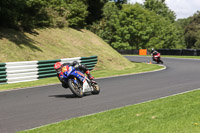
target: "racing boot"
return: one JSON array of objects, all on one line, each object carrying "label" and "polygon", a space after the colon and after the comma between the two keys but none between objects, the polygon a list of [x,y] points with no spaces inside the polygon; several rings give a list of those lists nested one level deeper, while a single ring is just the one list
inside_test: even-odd
[{"label": "racing boot", "polygon": [[87,77],[91,80],[95,79],[94,78],[90,73],[88,69],[86,72]]}]

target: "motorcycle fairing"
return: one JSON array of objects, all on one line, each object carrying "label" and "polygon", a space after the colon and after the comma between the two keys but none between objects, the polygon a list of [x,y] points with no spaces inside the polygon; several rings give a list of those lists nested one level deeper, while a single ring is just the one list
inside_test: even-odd
[{"label": "motorcycle fairing", "polygon": [[75,69],[74,67],[70,66],[68,70],[69,71],[64,72],[64,76],[65,82],[71,74],[72,75],[75,77],[77,77],[73,79],[71,79],[75,82],[73,83],[77,83],[77,79],[75,79],[78,78],[83,84],[83,92],[88,92],[92,90],[93,90],[93,88],[89,86],[88,82],[86,81],[87,79],[87,77],[81,72]]}]

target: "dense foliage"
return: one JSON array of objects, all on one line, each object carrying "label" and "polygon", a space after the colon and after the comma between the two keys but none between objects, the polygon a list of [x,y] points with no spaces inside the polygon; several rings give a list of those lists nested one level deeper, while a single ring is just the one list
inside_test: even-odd
[{"label": "dense foliage", "polygon": [[[82,28],[86,26],[87,22],[86,20],[93,22],[95,20],[91,19],[90,21],[90,18],[100,19],[101,15],[102,14],[98,14],[98,13],[106,2],[108,1],[104,0],[94,0],[96,1],[94,2],[101,3],[101,5],[96,5],[90,0],[1,0],[0,3],[0,26],[6,27],[17,28],[17,29],[22,28],[26,30],[27,29],[31,29],[41,27],[63,27],[68,25],[69,26],[73,28]],[[98,7],[100,8],[95,8]]]},{"label": "dense foliage", "polygon": [[190,19],[189,17],[189,24],[186,25],[185,30],[185,40],[187,48],[191,48],[198,49],[200,48],[200,13],[198,10],[198,12],[194,14]]},{"label": "dense foliage", "polygon": [[171,48],[169,49],[178,48],[200,48],[200,30],[199,32],[200,13],[198,12],[191,17],[184,19],[175,20],[176,16],[174,11],[170,10],[165,3],[165,0],[145,0],[143,4],[127,4],[127,0],[117,0],[117,2],[107,2],[110,0],[0,0],[0,26],[3,27],[13,28],[23,30],[31,30],[35,28],[48,27],[60,27],[60,28],[68,26],[76,29],[87,28],[95,33],[102,38],[115,49],[125,49],[156,48]]},{"label": "dense foliage", "polygon": [[174,11],[170,10],[166,4],[165,5],[165,0],[145,0],[144,5],[145,8],[156,13],[157,14],[162,16],[168,19],[172,22],[174,22],[176,17],[175,18],[175,14]]},{"label": "dense foliage", "polygon": [[178,30],[175,25],[171,22],[171,20],[156,14],[156,13],[148,10],[144,8],[139,4],[131,5],[123,5],[123,9],[119,9],[114,3],[108,3],[104,6],[103,11],[104,11],[103,15],[103,19],[98,23],[100,24],[93,25],[92,30],[94,32],[101,37],[113,47],[116,49],[131,49],[150,48],[154,47],[155,48],[175,48],[176,46],[180,41],[180,35]]},{"label": "dense foliage", "polygon": [[101,19],[102,17],[102,12],[103,14],[102,9],[103,7],[108,0],[88,0],[88,11],[89,13],[86,19],[87,24],[91,24],[96,21]]}]

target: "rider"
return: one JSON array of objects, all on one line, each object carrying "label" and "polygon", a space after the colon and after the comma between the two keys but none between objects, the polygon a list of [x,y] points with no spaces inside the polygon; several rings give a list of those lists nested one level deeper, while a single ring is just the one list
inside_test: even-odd
[{"label": "rider", "polygon": [[72,66],[76,68],[74,69],[78,69],[83,72],[86,73],[87,77],[91,80],[95,79],[94,78],[90,73],[91,72],[87,69],[86,65],[83,65],[77,62],[78,61],[74,61],[71,63],[63,63],[63,64],[60,62],[56,62],[54,65],[54,69],[56,70],[57,76],[60,81],[61,82],[63,87],[66,88],[68,88],[67,84],[65,83],[63,75],[62,68],[66,66]]},{"label": "rider", "polygon": [[153,60],[154,60],[154,56],[158,54],[160,52],[156,51],[153,47],[151,53],[151,55]]},{"label": "rider", "polygon": [[152,47],[151,55],[155,55],[159,52],[157,51],[153,48]]}]

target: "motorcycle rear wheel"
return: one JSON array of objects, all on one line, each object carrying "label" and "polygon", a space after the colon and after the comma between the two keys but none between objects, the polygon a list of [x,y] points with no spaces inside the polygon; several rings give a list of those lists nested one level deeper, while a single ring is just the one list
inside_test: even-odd
[{"label": "motorcycle rear wheel", "polygon": [[70,79],[69,78],[68,83],[69,87],[73,94],[79,97],[79,98],[83,97],[83,89],[81,85],[79,80],[77,80],[78,84],[74,83],[74,81]]}]

